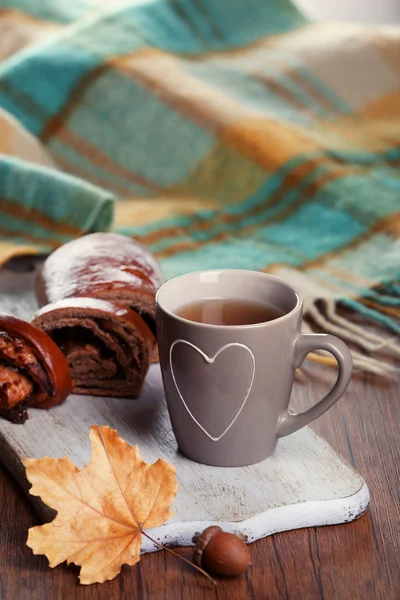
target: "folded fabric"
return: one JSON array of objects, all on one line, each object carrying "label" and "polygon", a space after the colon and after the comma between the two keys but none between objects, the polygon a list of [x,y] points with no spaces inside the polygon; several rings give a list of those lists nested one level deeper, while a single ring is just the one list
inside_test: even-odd
[{"label": "folded fabric", "polygon": [[[115,208],[114,230],[136,237],[157,255],[167,278],[197,269],[227,267],[249,268],[280,274],[299,287],[305,297],[305,307],[310,323],[355,342],[355,365],[377,372],[390,367],[360,352],[381,349],[399,355],[400,277],[400,27],[382,28],[308,22],[288,0],[153,0],[95,7],[91,1],[8,0],[0,16],[12,13],[15,32],[27,22],[39,28],[42,40],[14,54],[0,66],[0,106],[14,116],[43,146],[58,166],[80,180],[35,167],[26,186],[17,176],[21,163],[16,163],[12,179],[19,192],[8,195],[12,202],[0,202],[1,241],[8,249],[1,258],[25,250],[19,243],[41,252],[49,248],[48,239],[57,244],[88,230],[100,230],[109,224],[103,213],[111,199],[97,188],[89,187],[88,181],[119,196]],[[15,225],[3,227],[3,220],[25,203],[35,207],[34,239],[27,237],[26,215],[23,209]],[[339,303],[383,328],[374,332],[336,314]],[[40,213],[46,217],[51,210],[52,227],[36,229]],[[46,38],[43,28],[45,22],[52,34]]]},{"label": "folded fabric", "polygon": [[33,164],[13,157],[1,156],[0,161],[0,252],[3,261],[18,253],[49,253],[61,244],[85,233],[110,228],[113,216],[113,195],[75,177],[50,168]]}]

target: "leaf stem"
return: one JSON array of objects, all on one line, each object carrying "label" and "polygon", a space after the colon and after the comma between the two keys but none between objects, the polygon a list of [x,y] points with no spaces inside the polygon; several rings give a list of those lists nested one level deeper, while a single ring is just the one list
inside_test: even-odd
[{"label": "leaf stem", "polygon": [[150,536],[143,530],[141,526],[139,526],[141,533],[156,545],[188,564],[201,573],[215,586],[217,585],[217,582],[203,569],[184,557],[175,552],[161,543],[157,541]]}]

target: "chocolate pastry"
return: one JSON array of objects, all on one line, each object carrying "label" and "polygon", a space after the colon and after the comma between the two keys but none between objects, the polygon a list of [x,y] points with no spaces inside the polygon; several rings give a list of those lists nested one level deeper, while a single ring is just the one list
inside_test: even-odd
[{"label": "chocolate pastry", "polygon": [[71,372],[74,392],[80,394],[135,398],[140,391],[151,360],[154,336],[142,318],[133,310],[110,301],[91,298],[67,298],[43,307],[34,317],[33,323],[45,331],[61,349],[67,359]]},{"label": "chocolate pastry", "polygon": [[42,408],[47,408],[60,403],[68,396],[72,388],[72,384],[67,362],[61,351],[46,333],[29,323],[12,316],[0,314],[0,414],[11,421],[23,423],[28,417],[26,407],[31,406]]},{"label": "chocolate pastry", "polygon": [[74,240],[60,247],[47,258],[38,276],[36,291],[40,305],[57,302],[61,299],[75,297],[93,297],[118,303],[131,308],[141,315],[155,335],[155,296],[158,289],[163,282],[163,277],[157,262],[151,253],[142,245],[129,237],[113,233],[93,233]]}]

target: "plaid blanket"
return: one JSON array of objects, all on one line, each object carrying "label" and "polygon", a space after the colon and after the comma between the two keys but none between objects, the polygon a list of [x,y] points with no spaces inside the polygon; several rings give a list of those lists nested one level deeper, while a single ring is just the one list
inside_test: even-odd
[{"label": "plaid blanket", "polygon": [[[127,3],[90,0],[0,0],[0,235],[0,262],[22,253],[46,253],[72,237],[112,227],[145,243],[158,257],[167,278],[197,269],[232,267],[261,270],[283,276],[303,291],[308,322],[354,342],[355,366],[377,372],[387,371],[386,352],[399,355],[400,273],[400,27],[377,28],[338,23],[312,23],[287,0],[138,0]],[[336,312],[341,304],[380,328],[371,330]]]}]

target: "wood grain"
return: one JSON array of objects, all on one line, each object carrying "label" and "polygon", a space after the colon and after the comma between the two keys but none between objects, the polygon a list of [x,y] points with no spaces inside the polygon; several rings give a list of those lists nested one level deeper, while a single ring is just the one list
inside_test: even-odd
[{"label": "wood grain", "polygon": [[[253,566],[246,575],[234,580],[221,580],[217,588],[213,590],[204,579],[174,557],[162,552],[143,556],[138,567],[126,568],[114,581],[87,587],[77,585],[77,568],[62,566],[50,570],[46,558],[34,556],[24,544],[28,528],[38,522],[29,504],[8,474],[0,469],[0,597],[5,600],[100,600],[105,599],[176,600],[276,600],[284,599],[397,600],[400,596],[400,549],[399,466],[400,374],[392,381],[382,381],[374,376],[356,376],[351,383],[347,401],[340,402],[316,422],[314,428],[359,470],[369,485],[372,497],[370,511],[359,520],[349,524],[294,531],[274,535],[251,545]],[[293,407],[304,409],[317,399],[329,386],[334,375],[329,369],[311,364],[309,383],[296,385]],[[192,550],[183,548],[179,553],[190,559]]]}]

